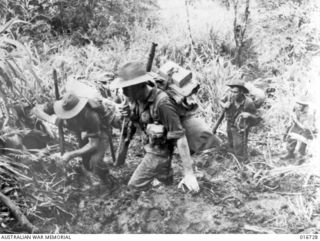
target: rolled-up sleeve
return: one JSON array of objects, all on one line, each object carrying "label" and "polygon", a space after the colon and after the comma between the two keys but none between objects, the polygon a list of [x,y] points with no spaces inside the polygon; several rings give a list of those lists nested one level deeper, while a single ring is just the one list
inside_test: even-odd
[{"label": "rolled-up sleeve", "polygon": [[169,98],[165,98],[159,102],[158,107],[158,112],[159,118],[161,122],[165,127],[167,131],[167,139],[169,140],[178,139],[185,135],[185,131],[181,123],[180,118],[178,114],[175,106]]},{"label": "rolled-up sleeve", "polygon": [[104,99],[103,102],[104,110],[104,114],[105,120],[108,120],[108,123],[105,123],[119,129],[121,129],[122,120],[120,111],[119,111],[118,107],[114,102],[107,99]]}]

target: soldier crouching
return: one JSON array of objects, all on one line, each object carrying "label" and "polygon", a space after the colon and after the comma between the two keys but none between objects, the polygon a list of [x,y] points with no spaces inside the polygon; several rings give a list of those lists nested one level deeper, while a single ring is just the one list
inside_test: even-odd
[{"label": "soldier crouching", "polygon": [[293,110],[290,117],[291,119],[291,124],[287,131],[285,138],[287,142],[287,154],[281,157],[281,159],[289,159],[297,157],[294,152],[297,148],[298,153],[298,157],[301,158],[306,155],[306,150],[308,142],[313,139],[314,133],[316,133],[316,129],[315,125],[316,121],[315,118],[316,114],[314,109],[310,108],[310,104],[307,98],[301,98],[296,101],[296,105]]}]

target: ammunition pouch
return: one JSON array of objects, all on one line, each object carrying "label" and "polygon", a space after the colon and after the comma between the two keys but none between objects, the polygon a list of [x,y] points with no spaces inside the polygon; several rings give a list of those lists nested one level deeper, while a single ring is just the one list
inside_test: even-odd
[{"label": "ammunition pouch", "polygon": [[155,123],[157,124],[148,124],[146,129],[146,133],[148,137],[149,143],[152,146],[156,146],[156,145],[160,146],[165,144],[166,142],[166,133],[165,128],[163,125],[159,124]]},{"label": "ammunition pouch", "polygon": [[170,156],[170,152],[169,149],[168,149],[166,144],[160,145],[154,145],[148,144],[144,146],[145,151],[148,153],[149,153],[159,156],[164,157],[168,157]]}]

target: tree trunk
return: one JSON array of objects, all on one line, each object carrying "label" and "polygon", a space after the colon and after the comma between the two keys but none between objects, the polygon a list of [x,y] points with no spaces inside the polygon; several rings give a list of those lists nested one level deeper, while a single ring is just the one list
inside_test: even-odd
[{"label": "tree trunk", "polygon": [[10,200],[10,198],[9,198],[2,193],[0,191],[0,201],[6,205],[12,213],[13,215],[19,222],[23,228],[30,233],[35,233],[39,231],[38,228],[31,224],[24,214],[20,211],[19,207]]},{"label": "tree trunk", "polygon": [[236,46],[235,57],[234,57],[236,65],[239,67],[241,67],[243,63],[242,55],[242,51],[244,44],[244,38],[246,30],[248,23],[249,13],[250,0],[246,0],[246,4],[244,14],[244,22],[242,25],[238,23],[238,8],[239,4],[238,0],[233,0],[234,6],[234,25],[234,37]]}]

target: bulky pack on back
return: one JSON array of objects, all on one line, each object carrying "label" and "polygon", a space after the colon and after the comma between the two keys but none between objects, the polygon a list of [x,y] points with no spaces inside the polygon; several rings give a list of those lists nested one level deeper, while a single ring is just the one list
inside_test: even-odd
[{"label": "bulky pack on back", "polygon": [[245,87],[249,90],[249,92],[248,96],[252,99],[257,109],[261,107],[265,101],[266,98],[265,93],[263,90],[257,87],[252,83],[247,83],[249,82],[245,83]]},{"label": "bulky pack on back", "polygon": [[[154,73],[154,80],[158,88],[165,92],[177,105],[178,113],[180,116],[184,116],[188,113],[193,112],[198,108],[198,105],[195,98],[195,95],[200,87],[197,81],[192,78],[192,72],[181,67],[173,62],[169,61],[159,69],[158,74]],[[158,103],[165,95],[163,95],[155,100],[154,106],[156,107]]]},{"label": "bulky pack on back", "polygon": [[91,108],[92,109],[98,113],[102,121],[103,127],[105,128],[109,128],[112,122],[113,122],[116,115],[116,109],[115,104],[111,101],[105,98],[103,98],[101,94],[97,88],[91,83],[87,81],[83,80],[79,80],[73,79],[72,78],[67,82],[66,86],[66,90],[75,94],[79,97],[88,99],[88,103]]},{"label": "bulky pack on back", "polygon": [[[89,106],[97,113],[98,113],[102,121],[103,127],[106,128],[110,128],[110,127],[115,125],[116,120],[120,119],[120,113],[117,112],[116,106],[113,102],[105,98],[99,99],[95,98],[97,99],[89,99],[88,102]],[[116,123],[120,126],[122,124],[120,123]]]}]

